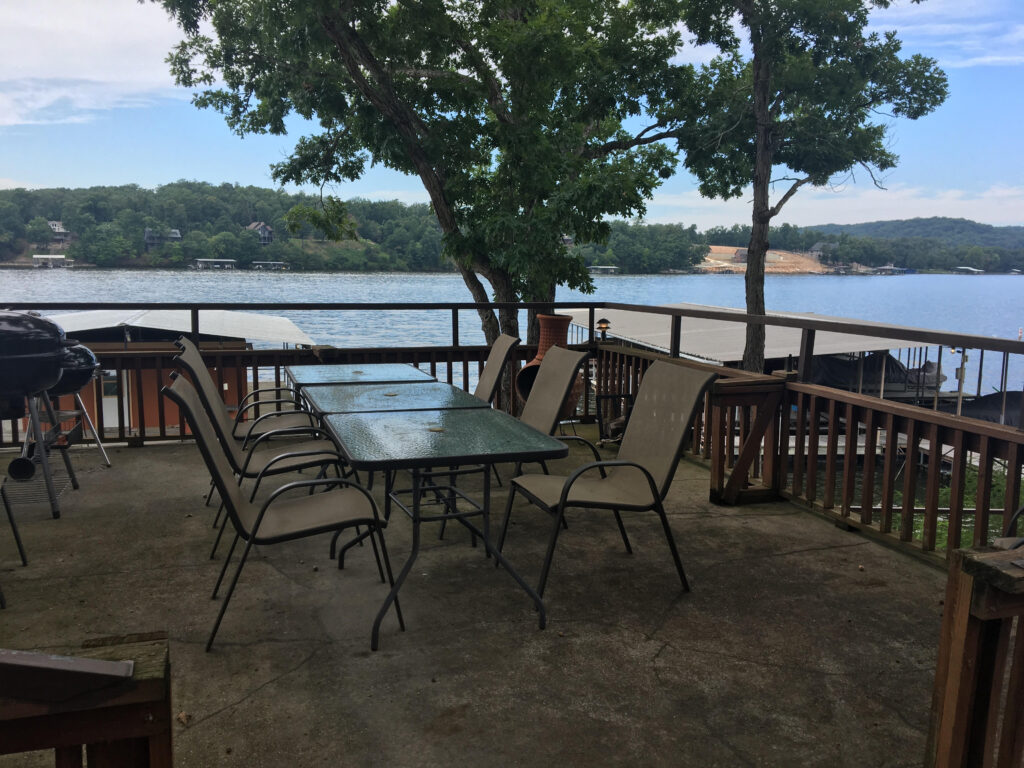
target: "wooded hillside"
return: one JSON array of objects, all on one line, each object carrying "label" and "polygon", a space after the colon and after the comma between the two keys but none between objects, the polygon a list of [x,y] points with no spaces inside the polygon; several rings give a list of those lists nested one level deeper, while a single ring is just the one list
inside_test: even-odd
[{"label": "wooded hillside", "polygon": [[[151,190],[132,185],[78,189],[0,190],[0,261],[29,260],[33,253],[63,253],[81,263],[109,267],[185,267],[197,258],[233,258],[243,267],[254,261],[283,261],[298,270],[377,271],[435,271],[451,269],[443,257],[441,231],[428,205],[350,199],[346,204],[359,239],[335,243],[308,224],[292,235],[284,222],[287,212],[297,206],[318,207],[319,197],[257,187],[180,181]],[[999,273],[1024,268],[1024,227],[994,227],[961,219],[933,218],[802,228],[784,224],[771,229],[770,244],[773,249],[806,252],[818,245],[823,263],[858,263],[868,266],[892,265],[919,270],[951,270],[962,265]],[[580,244],[586,264],[617,265],[622,273],[645,274],[691,269],[702,261],[709,245],[747,247],[751,226],[714,227],[700,233],[694,225],[612,222],[607,243]],[[264,245],[251,225],[261,222],[271,227],[272,239]],[[49,222],[60,222],[67,235],[57,235]]]}]

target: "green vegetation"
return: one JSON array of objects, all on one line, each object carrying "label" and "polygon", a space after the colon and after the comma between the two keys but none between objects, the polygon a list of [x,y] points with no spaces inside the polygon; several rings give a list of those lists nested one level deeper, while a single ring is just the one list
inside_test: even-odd
[{"label": "green vegetation", "polygon": [[[353,199],[344,204],[356,239],[334,242],[307,222],[293,235],[285,222],[295,206],[320,207],[320,198],[254,187],[179,181],[150,191],[133,185],[82,189],[0,190],[0,262],[56,249],[48,221],[61,221],[74,237],[66,253],[81,263],[117,267],[184,267],[196,258],[235,258],[244,266],[255,260],[286,260],[293,269],[360,271],[434,271],[454,269],[442,256],[442,233],[428,205]],[[771,248],[801,252],[823,242],[831,244],[821,258],[826,263],[892,264],[918,270],[950,270],[962,265],[998,272],[1024,268],[1024,227],[992,227],[962,220],[934,218],[870,223],[846,227],[800,228],[785,224],[770,230]],[[701,261],[709,245],[745,246],[750,241],[751,225],[711,228],[703,232],[680,224],[642,224],[611,220],[606,241],[573,249],[584,264],[615,264],[623,273],[649,274],[672,270],[688,270]],[[254,233],[244,229],[254,221],[263,221],[273,227],[274,242],[261,247]],[[143,237],[147,228],[164,238],[147,250]],[[884,232],[886,236],[854,236],[858,232]],[[166,239],[172,230],[179,230],[181,241]]]},{"label": "green vegetation", "polygon": [[[694,84],[677,105],[681,122],[677,136],[686,168],[700,180],[700,192],[707,197],[736,198],[753,185],[751,236],[747,246],[746,307],[748,314],[764,314],[764,269],[771,221],[802,185],[822,186],[860,166],[873,180],[877,172],[893,168],[899,158],[889,150],[888,126],[878,115],[917,119],[941,105],[947,96],[946,76],[933,60],[919,55],[903,56],[895,32],[878,33],[869,29],[869,11],[890,6],[890,0],[691,0],[681,4],[682,21],[698,43],[715,45],[722,54],[700,68]],[[764,366],[764,326],[748,325],[743,367],[759,372]],[[782,184],[783,193],[772,202],[769,193],[773,184]]]},{"label": "green vegetation", "polygon": [[[177,83],[195,91],[194,104],[219,111],[236,133],[285,133],[292,112],[308,120],[316,133],[299,138],[289,157],[272,168],[275,181],[324,185],[359,178],[370,161],[420,178],[443,236],[444,249],[476,301],[553,301],[557,284],[588,291],[592,286],[580,251],[568,244],[602,243],[610,233],[608,218],[641,216],[654,189],[676,169],[667,107],[692,79],[690,67],[675,62],[682,39],[676,0],[622,3],[618,0],[534,0],[530,2],[420,2],[255,0],[159,0],[187,35],[169,57]],[[518,312],[480,311],[485,338],[492,342],[501,331],[519,336]]]},{"label": "green vegetation", "polygon": [[[150,191],[134,185],[82,189],[0,190],[0,261],[52,247],[53,233],[47,221],[60,221],[74,236],[66,255],[81,263],[107,267],[184,267],[197,258],[231,258],[244,267],[253,261],[286,261],[292,269],[363,271],[399,270],[434,271],[451,268],[441,258],[441,232],[427,205],[406,205],[396,202],[349,201],[348,208],[354,224],[355,241],[329,242],[323,233],[306,224],[293,234],[285,223],[289,211],[298,206],[319,207],[319,198],[261,188],[179,181]],[[246,229],[251,223],[263,221],[273,229],[273,241],[262,246],[256,233]],[[145,242],[146,229],[151,231],[151,242]]]}]

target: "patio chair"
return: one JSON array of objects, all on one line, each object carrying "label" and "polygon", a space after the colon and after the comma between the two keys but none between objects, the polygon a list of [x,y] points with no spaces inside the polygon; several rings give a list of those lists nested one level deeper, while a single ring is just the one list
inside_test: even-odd
[{"label": "patio chair", "polygon": [[[580,368],[589,355],[588,351],[574,351],[552,345],[545,353],[520,417],[521,421],[548,435],[553,434],[559,422],[560,413]],[[460,469],[464,472],[483,471],[482,467]],[[443,538],[446,528],[443,520],[439,532],[439,538]],[[521,463],[516,463],[514,471],[515,476],[521,473]],[[584,439],[574,436],[559,436],[563,440]],[[548,473],[546,463],[540,462],[543,472]],[[436,474],[445,475],[444,470],[437,470]],[[427,475],[427,482],[431,483],[432,477]],[[430,491],[429,485],[424,490],[424,494]],[[595,459],[599,458],[594,447]],[[497,477],[496,467],[493,471]]]},{"label": "patio chair", "polygon": [[[590,354],[585,351],[574,351],[553,345],[547,351],[542,361],[519,418],[523,422],[548,435],[553,435],[559,423],[561,412],[581,367]],[[575,435],[559,435],[560,440],[578,440],[588,444],[589,442]],[[521,471],[521,464],[517,464],[514,474],[519,475]],[[547,473],[547,466],[541,461],[542,470]],[[595,460],[599,458],[595,448]]]},{"label": "patio chair", "polygon": [[[209,408],[222,412],[225,419],[232,421],[231,436],[244,442],[254,439],[270,431],[318,426],[316,417],[302,406],[298,391],[290,387],[262,387],[252,390],[240,401],[237,412],[232,416],[196,345],[183,335],[175,343],[180,352],[173,360],[185,368],[202,395]],[[286,410],[270,410],[251,420],[246,419],[257,407],[272,408],[280,405],[286,406]],[[211,418],[218,419],[211,409]]]},{"label": "patio chair", "polygon": [[493,400],[500,382],[502,373],[515,348],[520,344],[520,339],[507,334],[502,334],[493,344],[473,395],[489,404]]},{"label": "patio chair", "polygon": [[[226,516],[235,528],[235,537],[213,590],[212,599],[216,598],[235,548],[240,539],[245,541],[245,546],[226,593],[205,648],[210,650],[245,563],[253,545],[267,545],[356,528],[358,538],[370,538],[382,581],[393,585],[393,575],[383,535],[386,524],[379,516],[377,506],[367,490],[353,481],[341,478],[320,478],[289,483],[277,489],[260,506],[245,498],[235,483],[227,444],[218,438],[193,386],[184,377],[175,377],[171,385],[163,387],[162,392],[180,407],[188,421],[207,466],[226,507]],[[395,608],[400,627],[404,631],[404,620],[396,598]],[[305,491],[309,495],[289,496],[292,491]]]},{"label": "patio chair", "polygon": [[[0,480],[0,501],[4,507],[20,557],[23,566],[28,566],[27,557],[21,540],[8,495],[6,489],[7,476],[3,476]],[[0,609],[6,608],[6,603],[2,590],[0,590]]]},{"label": "patio chair", "polygon": [[706,390],[716,375],[659,360],[648,369],[637,393],[635,405],[616,459],[588,463],[566,477],[544,474],[527,474],[513,478],[497,549],[503,550],[515,497],[518,492],[551,515],[554,519],[537,589],[538,595],[543,595],[558,537],[567,509],[575,507],[612,510],[627,552],[632,552],[620,514],[622,510],[639,511],[652,510],[658,515],[684,591],[690,590],[663,505],[689,426]]}]

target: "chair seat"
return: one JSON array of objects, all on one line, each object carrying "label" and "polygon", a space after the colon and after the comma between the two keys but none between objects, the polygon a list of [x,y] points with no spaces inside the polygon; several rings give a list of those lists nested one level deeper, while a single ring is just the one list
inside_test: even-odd
[{"label": "chair seat", "polygon": [[[384,527],[374,519],[374,509],[365,494],[352,488],[335,488],[328,492],[281,498],[270,507],[261,523],[254,543],[285,540],[314,534],[320,530],[327,531],[335,530],[341,525],[363,525]],[[252,505],[239,515],[247,531],[251,531],[259,509]]]},{"label": "chair seat", "polygon": [[243,439],[248,436],[253,439],[270,431],[300,427],[309,427],[314,423],[309,412],[299,411],[280,411],[279,414],[256,423],[252,421],[243,421],[236,424],[233,431],[233,436],[238,439]]},{"label": "chair seat", "polygon": [[[628,467],[619,467],[608,473],[608,478],[601,478],[597,469],[578,478],[573,485],[567,501],[573,506],[615,508],[649,508],[653,502],[649,484],[640,470]],[[558,475],[528,474],[514,478],[511,482],[552,510],[559,502],[567,477]]]}]

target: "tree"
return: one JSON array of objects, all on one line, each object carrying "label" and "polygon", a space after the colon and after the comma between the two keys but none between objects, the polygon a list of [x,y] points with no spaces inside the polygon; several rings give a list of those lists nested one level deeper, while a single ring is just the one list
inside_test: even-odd
[{"label": "tree", "polygon": [[[703,102],[703,111],[693,102],[681,106],[684,114],[704,114],[680,130],[679,146],[686,151],[685,166],[698,177],[702,194],[711,197],[734,198],[753,183],[752,230],[747,248],[746,301],[748,314],[764,314],[764,268],[770,222],[802,185],[822,186],[860,166],[879,187],[879,174],[895,166],[898,159],[886,146],[887,125],[874,120],[886,108],[890,115],[916,119],[936,109],[947,97],[946,77],[933,60],[919,55],[900,58],[901,45],[894,33],[866,33],[870,10],[890,6],[890,0],[691,0],[684,7],[683,20],[698,42],[716,44],[724,53],[699,71],[698,86],[689,95]],[[750,371],[764,369],[764,327],[752,324],[748,326],[743,366]],[[785,183],[786,189],[772,206],[768,194],[773,183]],[[744,45],[731,25],[735,19],[749,39]]]},{"label": "tree", "polygon": [[[202,89],[193,103],[219,110],[236,133],[284,133],[290,111],[319,123],[320,133],[299,139],[291,156],[272,170],[277,182],[334,184],[360,177],[368,160],[420,178],[442,231],[446,254],[457,266],[475,302],[489,301],[486,280],[496,301],[553,300],[556,284],[587,290],[591,285],[578,249],[566,248],[565,235],[577,244],[603,240],[610,230],[603,217],[640,215],[655,186],[674,171],[675,153],[662,141],[672,136],[669,125],[650,115],[685,85],[689,68],[669,64],[678,47],[678,0],[621,3],[617,0],[398,0],[386,4],[375,0],[249,0],[159,0],[188,34],[169,59],[178,84]],[[485,335],[492,342],[501,329],[518,334],[517,313],[480,313]],[[643,117],[647,123],[631,131],[626,128]],[[217,38],[200,33],[207,23]]]},{"label": "tree", "polygon": [[41,216],[36,216],[29,221],[26,228],[26,237],[29,242],[35,244],[39,249],[44,249],[49,246],[53,236],[53,232],[48,223],[48,220]]}]

